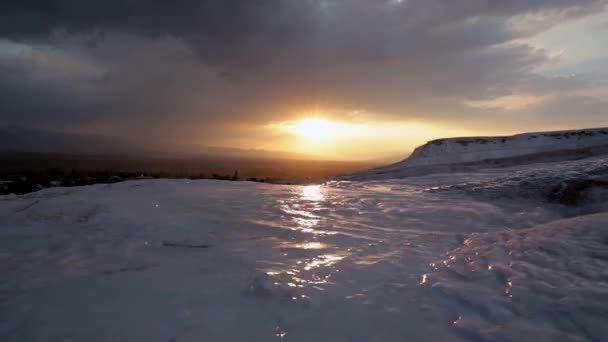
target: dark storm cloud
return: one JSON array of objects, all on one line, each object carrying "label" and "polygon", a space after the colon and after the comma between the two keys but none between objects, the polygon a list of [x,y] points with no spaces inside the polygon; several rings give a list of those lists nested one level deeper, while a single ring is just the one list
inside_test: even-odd
[{"label": "dark storm cloud", "polygon": [[315,27],[303,21],[311,19],[310,6],[307,1],[280,1],[276,0],[264,1],[217,0],[146,1],[142,0],[123,1],[117,0],[91,2],[87,1],[60,0],[56,1],[29,1],[6,1],[0,4],[0,33],[15,36],[47,33],[56,28],[62,28],[72,32],[84,32],[107,29],[154,36],[170,35],[186,38],[201,47],[213,47],[214,51],[206,51],[217,55],[224,53],[228,55],[251,48],[248,42],[272,39],[272,44],[289,44],[290,40],[306,34],[306,27]]},{"label": "dark storm cloud", "polygon": [[360,109],[404,119],[421,118],[432,120],[447,116],[458,117],[467,113],[444,113],[451,106],[470,100],[486,100],[517,93],[543,95],[587,87],[587,80],[539,76],[533,70],[551,60],[548,53],[524,44],[521,40],[568,19],[604,10],[605,0],[473,0],[469,1],[435,0],[374,1],[362,0],[270,0],[94,1],[59,0],[53,1],[0,1],[0,96],[0,112],[5,114],[2,123],[53,122],[59,123],[119,121],[123,118],[147,118],[151,123],[148,129],[197,123],[207,127],[219,120],[262,123],[279,118],[287,109],[317,105],[347,110]]}]

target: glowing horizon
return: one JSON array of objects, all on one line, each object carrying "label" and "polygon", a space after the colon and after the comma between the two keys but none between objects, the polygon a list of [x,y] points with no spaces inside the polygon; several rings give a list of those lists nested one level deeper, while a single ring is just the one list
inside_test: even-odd
[{"label": "glowing horizon", "polygon": [[297,119],[287,121],[271,123],[263,128],[283,137],[279,145],[286,150],[304,154],[323,156],[335,159],[379,159],[391,156],[406,155],[417,146],[426,142],[441,137],[470,135],[474,132],[464,129],[446,129],[419,122],[367,121],[340,121],[329,118],[321,114],[315,114],[308,116],[304,115]]}]

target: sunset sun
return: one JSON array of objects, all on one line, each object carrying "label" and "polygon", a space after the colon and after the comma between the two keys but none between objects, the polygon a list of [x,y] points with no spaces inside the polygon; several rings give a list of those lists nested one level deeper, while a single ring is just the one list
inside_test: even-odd
[{"label": "sunset sun", "polygon": [[290,126],[290,131],[304,139],[312,141],[317,141],[326,140],[339,134],[339,125],[323,118],[306,118],[295,122]]}]

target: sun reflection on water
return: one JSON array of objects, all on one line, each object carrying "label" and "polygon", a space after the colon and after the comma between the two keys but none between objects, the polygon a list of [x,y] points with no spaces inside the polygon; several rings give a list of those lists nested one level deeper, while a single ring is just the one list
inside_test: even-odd
[{"label": "sun reflection on water", "polygon": [[335,254],[324,254],[326,255],[321,255],[309,261],[304,268],[304,270],[308,271],[314,268],[325,267],[332,266],[346,257],[345,255]]},{"label": "sun reflection on water", "polygon": [[303,187],[300,196],[303,200],[316,202],[323,201],[325,196],[324,196],[321,185],[309,185]]},{"label": "sun reflection on water", "polygon": [[296,300],[309,299],[309,290],[324,291],[326,285],[335,284],[335,276],[339,271],[338,264],[350,255],[350,251],[342,250],[328,241],[322,241],[331,236],[339,233],[331,230],[332,223],[325,215],[335,203],[326,203],[334,200],[334,196],[329,196],[330,189],[322,185],[294,186],[287,196],[276,201],[277,206],[282,213],[283,225],[296,232],[285,240],[280,242],[276,245],[281,251],[281,255],[285,258],[283,262],[272,266],[266,270],[266,274],[271,277],[273,286],[288,290],[283,290]]},{"label": "sun reflection on water", "polygon": [[322,217],[318,216],[318,211],[323,209],[323,203],[326,199],[325,191],[322,185],[308,185],[295,188],[290,198],[278,200],[278,206],[285,215],[283,217],[289,224],[290,229],[314,235],[333,235],[335,232],[321,230],[317,227],[321,225]]}]

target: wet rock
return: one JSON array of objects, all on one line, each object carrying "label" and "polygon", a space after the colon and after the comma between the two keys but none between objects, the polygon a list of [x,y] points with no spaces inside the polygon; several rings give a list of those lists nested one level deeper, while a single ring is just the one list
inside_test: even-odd
[{"label": "wet rock", "polygon": [[248,289],[249,293],[250,293],[257,297],[270,297],[272,294],[272,283],[267,273],[257,275],[251,283]]},{"label": "wet rock", "polygon": [[182,248],[199,249],[204,249],[209,248],[209,245],[203,244],[196,244],[184,243],[176,242],[162,241],[162,246],[165,247],[178,247]]},{"label": "wet rock", "polygon": [[549,195],[549,201],[570,206],[576,206],[583,200],[590,190],[594,188],[603,188],[608,189],[608,180],[588,179],[583,179],[581,180],[571,180],[565,181],[553,188]]},{"label": "wet rock", "polygon": [[295,305],[303,309],[308,309],[310,305],[309,297],[300,292],[295,286],[291,285],[265,273],[260,273],[251,281],[246,291],[246,294],[261,299],[273,301],[285,304]]},{"label": "wet rock", "polygon": [[103,274],[107,275],[111,275],[119,273],[145,271],[150,269],[158,265],[141,265],[139,266],[134,266],[126,267],[115,269],[107,269],[103,271]]}]

